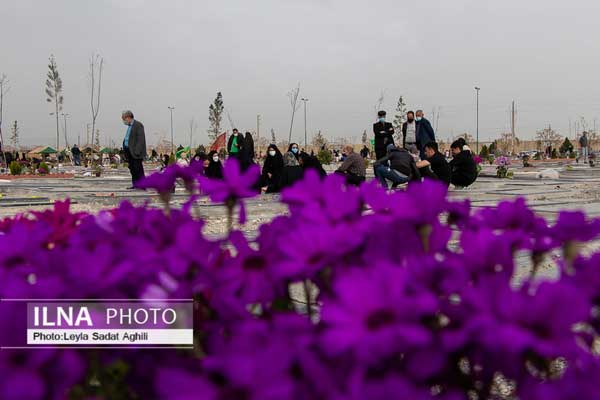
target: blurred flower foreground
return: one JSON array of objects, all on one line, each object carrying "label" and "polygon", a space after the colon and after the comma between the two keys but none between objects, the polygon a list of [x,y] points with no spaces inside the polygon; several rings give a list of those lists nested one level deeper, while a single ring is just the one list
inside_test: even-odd
[{"label": "blurred flower foreground", "polygon": [[[532,212],[522,199],[499,203],[498,207],[472,210],[468,202],[451,202],[444,187],[432,182],[410,185],[405,192],[388,193],[372,181],[358,188],[345,186],[338,176],[319,177],[311,173],[280,196],[290,212],[261,226],[256,239],[250,240],[233,227],[245,221],[244,198],[253,196],[252,184],[258,176],[255,169],[241,172],[236,163],[228,162],[223,181],[209,181],[201,176],[201,166],[173,167],[142,182],[141,186],[158,191],[165,202],[165,210],[125,203],[96,215],[69,212],[69,202],[56,203],[54,209],[0,220],[0,294],[2,298],[195,298],[195,350],[4,350],[0,352],[0,398],[5,400],[50,399],[371,399],[599,399],[600,254],[582,254],[582,245],[595,239],[600,232],[600,220],[588,220],[583,213],[563,212],[552,225]],[[203,221],[193,216],[193,202],[204,193],[228,209],[230,233],[217,240],[203,235]],[[183,181],[191,199],[182,210],[167,207],[175,182]],[[0,325],[6,336],[24,315],[0,315]],[[536,275],[541,264],[555,263],[559,278],[550,280]],[[516,254],[530,258],[530,270],[515,280]]]}]

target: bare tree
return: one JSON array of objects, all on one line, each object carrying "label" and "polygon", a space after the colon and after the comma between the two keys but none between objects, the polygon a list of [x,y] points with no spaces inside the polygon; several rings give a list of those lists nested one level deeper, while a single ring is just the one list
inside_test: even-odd
[{"label": "bare tree", "polygon": [[275,144],[276,142],[276,136],[275,132],[273,128],[271,128],[271,143]]},{"label": "bare tree", "polygon": [[374,114],[377,114],[378,111],[380,111],[383,105],[385,98],[385,90],[382,90],[380,94],[380,96],[374,106]]},{"label": "bare tree", "polygon": [[[100,106],[101,84],[103,68],[103,58],[97,54],[91,57],[89,65],[90,91],[90,101],[92,117],[92,134],[96,131],[95,126]],[[92,136],[92,142],[94,142],[94,138]],[[96,142],[100,142],[97,139]]]},{"label": "bare tree", "polygon": [[54,114],[56,118],[56,150],[59,151],[59,110],[61,112],[64,98],[62,94],[63,88],[57,65],[54,57],[52,54],[49,59],[48,70],[46,82],[46,87],[45,91],[47,96],[47,102],[50,103],[54,102],[55,110]]},{"label": "bare tree", "polygon": [[367,145],[368,141],[367,131],[365,130],[364,129],[361,139],[361,141],[363,145]]},{"label": "bare tree", "polygon": [[8,93],[10,88],[8,87],[9,82],[6,75],[2,74],[0,77],[0,146],[2,149],[2,162],[5,162],[6,160],[5,154],[3,146],[5,145],[2,133],[3,108],[4,100],[4,96]]},{"label": "bare tree", "polygon": [[327,147],[328,143],[327,139],[325,137],[320,130],[319,130],[317,134],[313,137],[312,142],[312,146],[318,150],[316,151],[319,151],[323,148]]},{"label": "bare tree", "polygon": [[288,97],[290,98],[290,103],[292,110],[290,128],[288,140],[288,142],[291,142],[293,126],[294,118],[296,112],[299,108],[300,106],[298,103],[298,98],[300,90],[300,85],[298,82],[298,86],[288,93]]},{"label": "bare tree", "polygon": [[557,133],[552,129],[550,125],[546,128],[540,131],[536,132],[536,138],[546,147],[550,145],[554,144],[559,141],[562,137],[561,135]]}]

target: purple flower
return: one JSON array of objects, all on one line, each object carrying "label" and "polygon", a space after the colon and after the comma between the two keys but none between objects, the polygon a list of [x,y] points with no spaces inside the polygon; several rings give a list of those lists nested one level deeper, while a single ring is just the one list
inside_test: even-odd
[{"label": "purple flower", "polygon": [[256,196],[258,193],[254,188],[260,174],[259,167],[253,163],[244,173],[240,168],[238,161],[234,158],[229,158],[225,164],[223,172],[224,176],[223,180],[211,179],[200,175],[198,178],[202,192],[208,195],[213,202],[225,202],[231,213],[235,204],[240,203],[239,223],[244,224],[246,220],[245,206],[242,199]]},{"label": "purple flower", "polygon": [[348,352],[354,353],[358,360],[369,363],[373,363],[382,358],[392,356],[415,347],[425,347],[431,344],[432,334],[423,321],[434,315],[437,308],[437,300],[433,293],[414,287],[406,270],[388,265],[378,265],[371,270],[349,270],[334,282],[335,298],[328,298],[323,301],[321,318],[325,328],[321,341],[323,350],[332,355]]},{"label": "purple flower", "polygon": [[200,374],[196,373],[188,369],[178,368],[173,368],[161,368],[157,371],[155,382],[157,398],[168,400],[185,400],[196,399],[217,400],[217,389]]},{"label": "purple flower", "polygon": [[580,211],[561,211],[554,226],[552,226],[550,234],[558,241],[562,243],[569,241],[579,241],[583,242],[591,240],[599,236],[600,234],[600,219],[587,220],[585,214]]}]

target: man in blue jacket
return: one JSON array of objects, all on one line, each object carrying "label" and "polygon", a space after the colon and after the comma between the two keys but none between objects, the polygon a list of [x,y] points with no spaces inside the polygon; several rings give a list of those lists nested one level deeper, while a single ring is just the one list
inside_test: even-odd
[{"label": "man in blue jacket", "polygon": [[435,142],[435,134],[430,122],[425,118],[422,110],[417,110],[416,115],[416,144],[419,151],[421,160],[425,160],[425,145],[431,142]]}]

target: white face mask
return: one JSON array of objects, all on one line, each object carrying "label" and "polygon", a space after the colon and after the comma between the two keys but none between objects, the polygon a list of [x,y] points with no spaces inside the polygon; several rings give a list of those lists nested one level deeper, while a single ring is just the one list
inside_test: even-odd
[{"label": "white face mask", "polygon": [[272,150],[270,151],[269,152],[270,157],[271,156],[275,156],[276,152],[277,151]]},{"label": "white face mask", "polygon": [[219,157],[217,156],[213,156],[213,160],[214,162],[218,162],[219,161]]},{"label": "white face mask", "polygon": [[416,117],[415,120],[417,121],[421,121],[422,119],[422,117]]}]

